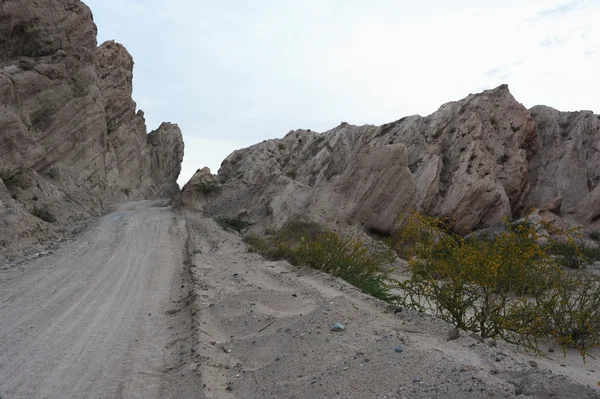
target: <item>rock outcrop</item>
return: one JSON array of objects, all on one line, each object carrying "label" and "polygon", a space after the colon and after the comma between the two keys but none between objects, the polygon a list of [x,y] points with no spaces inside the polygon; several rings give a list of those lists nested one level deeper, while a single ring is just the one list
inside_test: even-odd
[{"label": "rock outcrop", "polygon": [[172,196],[178,192],[177,180],[183,155],[182,133],[176,125],[164,123],[155,131],[147,134],[143,111],[137,111],[132,96],[133,59],[124,47],[112,41],[97,46],[96,37],[97,31],[90,9],[79,0],[4,0],[0,6],[0,180],[0,241],[30,237],[36,239],[48,233],[48,223],[32,215],[43,209],[60,223],[102,212],[108,202],[120,199]]},{"label": "rock outcrop", "polygon": [[530,111],[514,99],[505,84],[495,89],[472,95],[460,101],[448,103],[427,117],[410,116],[382,126],[353,126],[345,123],[321,135],[306,129],[293,131],[280,140],[270,140],[233,153],[222,163],[218,176],[225,183],[223,193],[206,208],[209,213],[236,215],[240,209],[247,210],[252,219],[267,228],[278,228],[290,218],[303,217],[342,227],[359,226],[378,234],[390,233],[403,213],[413,208],[428,214],[455,218],[455,229],[461,233],[493,226],[508,218],[521,216],[532,208],[551,205],[551,211],[585,224],[596,221],[600,212],[599,164],[600,134],[600,118],[589,112],[563,113],[544,107],[535,107]]},{"label": "rock outcrop", "polygon": [[[203,211],[204,208],[211,195],[218,194],[219,186],[215,176],[213,175],[208,167],[201,168],[203,169],[198,169],[192,177],[181,190],[174,201],[174,205],[178,207],[186,207],[198,211]],[[215,186],[214,192],[203,192],[198,185],[209,182],[215,182]]]},{"label": "rock outcrop", "polygon": [[528,205],[542,205],[553,197],[562,197],[560,208],[561,213],[572,216],[578,221],[586,225],[595,223],[600,217],[600,115],[594,115],[591,111],[571,112],[561,112],[546,106],[535,106],[530,111],[536,122],[540,150],[530,158],[529,169],[531,190],[527,194],[526,201]]}]

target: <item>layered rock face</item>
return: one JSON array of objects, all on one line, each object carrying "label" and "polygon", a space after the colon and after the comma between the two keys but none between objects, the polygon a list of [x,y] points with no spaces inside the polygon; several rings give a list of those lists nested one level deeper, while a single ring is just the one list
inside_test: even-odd
[{"label": "layered rock face", "polygon": [[438,111],[426,117],[412,116],[381,126],[352,126],[345,123],[323,134],[302,130],[293,131],[280,140],[270,140],[233,153],[223,163],[218,174],[225,183],[223,194],[208,205],[207,210],[214,214],[247,212],[253,220],[262,222],[265,228],[278,228],[290,218],[303,217],[342,227],[360,226],[371,232],[385,234],[391,232],[402,214],[412,208],[433,215],[454,218],[457,231],[463,233],[501,223],[503,219],[522,215],[533,207],[540,207],[564,195],[563,215],[582,223],[592,223],[600,212],[600,189],[596,190],[598,179],[599,119],[590,113],[565,114],[545,107],[536,107],[530,112],[511,95],[507,86],[503,86],[443,105]]},{"label": "layered rock face", "polygon": [[[11,240],[16,233],[14,227],[19,220],[28,220],[37,207],[46,209],[60,222],[101,212],[107,202],[117,199],[171,196],[178,191],[177,180],[183,155],[182,131],[174,124],[163,124],[154,132],[147,134],[143,113],[136,110],[136,103],[131,99],[133,61],[126,49],[117,43],[107,42],[98,47],[96,41],[96,29],[90,9],[79,0],[4,0],[0,6],[0,179],[0,194],[6,191],[10,195],[0,195],[0,238]],[[34,235],[41,230],[27,222],[23,227],[22,236]]]},{"label": "layered rock face", "polygon": [[534,156],[530,158],[529,170],[531,190],[527,193],[526,200],[527,205],[543,204],[550,197],[555,196],[562,198],[561,211],[566,215],[570,215],[579,222],[586,225],[595,225],[600,216],[600,115],[594,115],[591,111],[571,112],[561,112],[547,106],[536,106],[529,111],[536,122],[538,139],[541,147]]}]

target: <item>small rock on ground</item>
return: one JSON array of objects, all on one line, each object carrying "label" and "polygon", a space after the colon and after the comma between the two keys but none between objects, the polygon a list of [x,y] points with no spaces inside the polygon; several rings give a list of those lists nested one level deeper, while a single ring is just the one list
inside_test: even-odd
[{"label": "small rock on ground", "polygon": [[449,341],[453,340],[457,340],[460,336],[460,332],[458,328],[454,327],[449,331],[448,338]]}]

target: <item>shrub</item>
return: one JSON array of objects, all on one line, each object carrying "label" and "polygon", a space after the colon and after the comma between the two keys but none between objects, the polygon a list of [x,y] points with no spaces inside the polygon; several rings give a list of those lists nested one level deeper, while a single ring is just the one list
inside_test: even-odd
[{"label": "shrub", "polygon": [[552,255],[561,266],[573,269],[579,269],[584,267],[586,263],[582,251],[579,247],[568,242],[562,241],[564,242],[554,242],[546,245],[545,249],[548,254]]},{"label": "shrub", "polygon": [[283,149],[284,151],[286,147],[284,143],[280,142],[277,145],[278,149],[283,151]]},{"label": "shrub", "polygon": [[286,174],[286,176],[293,180],[295,180],[297,176],[297,172],[294,170],[291,171]]},{"label": "shrub", "polygon": [[216,180],[211,180],[202,182],[196,184],[196,191],[205,195],[205,196],[212,195],[210,194],[221,192],[222,188],[221,184]]},{"label": "shrub", "polygon": [[123,191],[124,194],[129,197],[129,196],[131,193],[131,189],[129,188],[124,188]]},{"label": "shrub", "polygon": [[[507,224],[507,230],[492,238],[472,236],[466,239],[450,232],[443,221],[412,212],[404,221],[395,241],[396,247],[402,247],[409,255],[409,265],[412,271],[412,279],[397,284],[403,293],[399,299],[402,306],[429,312],[462,329],[480,333],[482,337],[498,337],[536,351],[540,339],[552,338],[563,348],[569,345],[576,346],[584,357],[589,349],[600,344],[600,333],[592,333],[592,328],[600,329],[600,285],[596,279],[578,277],[562,270],[560,260],[546,249],[556,248],[557,242],[567,243],[579,252],[573,238],[575,230],[561,231],[546,223],[531,223],[529,218],[518,224]],[[544,248],[540,243],[542,229],[552,233],[544,238],[550,243]]]},{"label": "shrub", "polygon": [[593,240],[593,241],[600,242],[600,230],[597,230],[593,231],[588,234],[589,238]]},{"label": "shrub", "polygon": [[540,335],[551,335],[563,349],[569,346],[577,348],[584,357],[589,349],[600,345],[600,281],[598,277],[589,275],[577,276],[570,274],[566,274],[561,277],[560,283],[555,289],[545,292],[543,296],[537,297],[537,305],[541,310],[542,330]]},{"label": "shrub", "polygon": [[219,226],[226,230],[236,232],[240,234],[248,230],[251,225],[251,223],[242,219],[238,217],[232,217],[220,216],[215,218],[215,220]]},{"label": "shrub", "polygon": [[49,223],[54,223],[57,221],[53,214],[48,210],[47,206],[42,206],[44,207],[34,207],[32,213],[32,215]]},{"label": "shrub", "polygon": [[509,159],[509,155],[505,153],[506,154],[504,154],[498,158],[497,163],[501,164],[505,164]]},{"label": "shrub", "polygon": [[17,168],[13,167],[4,167],[0,168],[0,179],[2,179],[6,185],[8,185],[7,181],[8,182],[21,172],[22,171]]},{"label": "shrub", "polygon": [[5,185],[9,189],[13,189],[17,187],[21,188],[25,190],[31,187],[31,183],[24,174],[24,169],[21,167],[5,167],[0,169],[0,179],[2,179]]},{"label": "shrub", "polygon": [[597,261],[600,260],[600,248],[588,246],[583,243],[577,243],[574,241],[562,241],[552,242],[545,247],[546,251],[556,259],[561,266],[573,269],[580,269]]},{"label": "shrub", "polygon": [[319,226],[311,222],[292,221],[286,225],[271,238],[262,238],[252,234],[245,239],[250,251],[259,253],[272,260],[284,259],[296,266],[307,266],[333,275],[341,278],[360,289],[364,292],[384,301],[394,302],[396,298],[390,291],[391,283],[389,276],[392,258],[389,252],[371,253],[359,237],[351,234],[342,234]]},{"label": "shrub", "polygon": [[60,177],[60,171],[59,167],[55,166],[51,166],[53,167],[49,167],[46,171],[47,176],[48,176],[53,179],[58,179],[56,178]]}]

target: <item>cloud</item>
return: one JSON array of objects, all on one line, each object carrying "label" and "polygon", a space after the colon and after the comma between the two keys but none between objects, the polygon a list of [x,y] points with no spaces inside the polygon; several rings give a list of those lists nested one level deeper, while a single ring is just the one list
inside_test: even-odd
[{"label": "cloud", "polygon": [[[505,83],[509,84],[513,95],[527,106],[543,104],[566,110],[585,108],[600,111],[600,101],[593,86],[600,64],[598,53],[592,53],[600,42],[600,1],[567,2],[559,0],[506,0],[500,3],[467,0],[420,2],[341,0],[274,1],[269,0],[214,2],[206,0],[136,0],[136,6],[117,0],[87,0],[95,16],[102,40],[115,39],[125,44],[135,59],[134,98],[145,112],[150,130],[164,121],[179,123],[186,141],[185,180],[198,168],[207,165],[215,170],[230,151],[270,138],[281,137],[291,129],[306,128],[321,132],[336,126],[343,120],[353,124],[381,124],[414,114],[428,115],[444,103]],[[547,17],[527,18],[540,14]]]},{"label": "cloud", "polygon": [[545,39],[539,44],[543,47],[553,47],[560,46],[564,44],[563,40],[559,39],[558,37],[554,36],[555,37]]},{"label": "cloud", "polygon": [[492,68],[486,72],[486,76],[489,77],[493,77],[497,75],[501,72],[501,69],[499,68]]},{"label": "cloud", "polygon": [[551,17],[564,14],[575,11],[581,8],[586,3],[582,0],[573,0],[568,2],[562,3],[554,7],[540,11],[535,16],[539,18],[544,18]]}]

